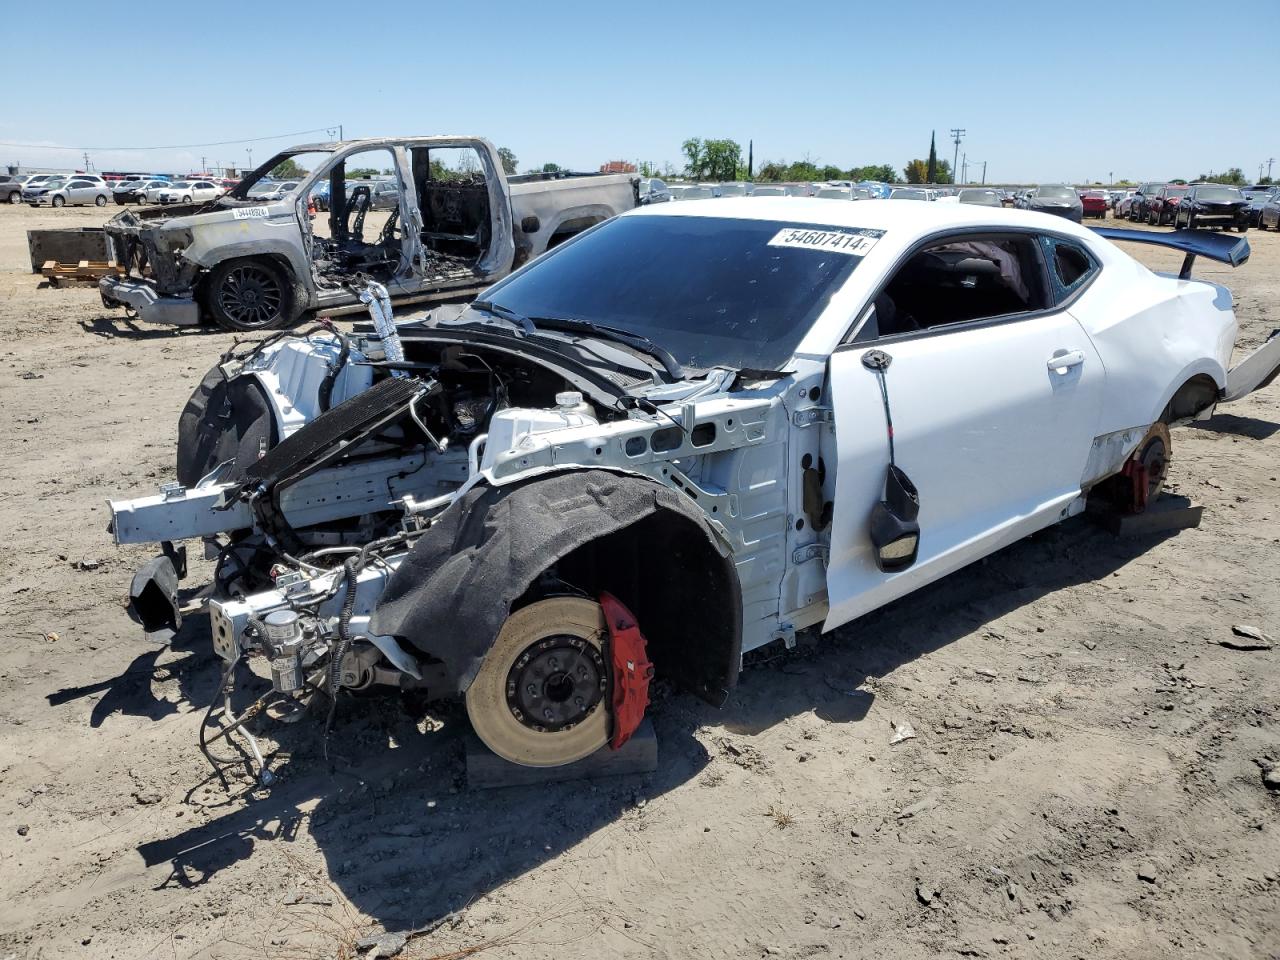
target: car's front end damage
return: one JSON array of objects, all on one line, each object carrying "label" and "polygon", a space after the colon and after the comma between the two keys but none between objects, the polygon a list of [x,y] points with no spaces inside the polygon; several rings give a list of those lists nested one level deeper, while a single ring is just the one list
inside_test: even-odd
[{"label": "car's front end damage", "polygon": [[[719,703],[735,682],[742,650],[742,606],[737,562],[756,560],[755,586],[771,578],[775,607],[782,543],[743,533],[761,520],[743,514],[762,478],[752,453],[786,440],[785,384],[773,374],[747,389],[737,371],[711,368],[674,378],[630,352],[563,339],[541,341],[472,321],[407,324],[385,340],[376,330],[344,335],[330,327],[254,346],[213,369],[182,414],[177,479],[155,495],[111,502],[112,530],[117,543],[165,542],[165,552],[135,577],[131,614],[149,631],[180,624],[178,542],[200,540],[217,567],[204,596],[216,649],[233,684],[239,662],[249,662],[271,686],[254,710],[290,720],[313,701],[377,685],[424,690],[434,699],[468,691],[510,612],[617,594],[645,628],[653,652],[675,664],[673,680]],[[591,661],[558,688],[565,693],[539,717],[517,709],[528,727],[564,734],[560,752],[529,754],[501,734],[490,746],[523,763],[566,762],[595,742],[573,740],[608,714],[606,669]],[[590,645],[572,644],[510,669],[524,690],[566,656],[582,657]],[[369,308],[386,333],[390,309],[375,285]],[[784,530],[779,490],[771,488],[768,525]],[[248,733],[230,713],[223,720]]]},{"label": "car's front end damage", "polygon": [[[143,207],[121,211],[104,226],[115,260],[126,272],[101,279],[98,288],[106,308],[124,307],[142,322],[193,327],[201,322],[201,308],[198,298],[198,284],[213,262],[210,252],[232,241],[240,231],[242,214],[234,205],[217,202]],[[292,210],[283,204],[277,215],[292,218]]]}]

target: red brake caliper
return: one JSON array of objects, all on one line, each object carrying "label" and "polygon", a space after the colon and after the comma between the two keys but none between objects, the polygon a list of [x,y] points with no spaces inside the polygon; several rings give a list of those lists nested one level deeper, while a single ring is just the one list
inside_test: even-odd
[{"label": "red brake caliper", "polygon": [[639,726],[649,701],[648,694],[649,685],[654,673],[653,665],[647,660],[646,642],[633,615],[618,599],[605,591],[599,596],[610,637],[610,648],[613,671],[612,686],[613,729],[610,745],[615,750],[623,746]]},{"label": "red brake caliper", "polygon": [[1130,512],[1135,513],[1140,513],[1144,511],[1148,503],[1149,479],[1149,472],[1145,463],[1136,459],[1131,459],[1125,463],[1122,473],[1129,481],[1131,485],[1130,496]]}]

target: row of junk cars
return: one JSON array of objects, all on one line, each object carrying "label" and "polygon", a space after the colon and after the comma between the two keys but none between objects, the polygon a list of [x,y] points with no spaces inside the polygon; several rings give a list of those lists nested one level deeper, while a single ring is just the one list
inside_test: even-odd
[{"label": "row of junk cars", "polygon": [[[230,191],[239,181],[206,175],[194,175],[183,178],[162,176],[132,176],[107,180],[97,174],[65,174],[0,175],[0,202],[56,207],[83,205],[105,206],[112,202],[119,205],[197,203],[215,199]],[[265,202],[279,199],[298,186],[300,181],[265,180],[255,185],[249,194],[251,198]]]},{"label": "row of junk cars", "polygon": [[1118,219],[1190,229],[1217,227],[1245,232],[1249,226],[1280,230],[1280,185],[1257,185],[1243,188],[1217,183],[1180,183],[1148,182],[1134,189],[1079,188],[1065,184],[1047,184],[1016,190],[988,187],[897,186],[875,182],[830,181],[811,183],[668,183],[656,177],[641,180],[640,193],[642,204],[736,196],[799,196],[851,200],[882,199],[970,203],[982,205],[1011,207],[1058,215],[1079,223],[1088,218],[1106,219],[1109,213]]}]

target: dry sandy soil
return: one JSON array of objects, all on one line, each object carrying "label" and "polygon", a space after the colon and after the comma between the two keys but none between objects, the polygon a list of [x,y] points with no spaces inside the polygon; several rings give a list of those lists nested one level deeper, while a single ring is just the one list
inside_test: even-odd
[{"label": "dry sandy soil", "polygon": [[[267,793],[242,780],[225,794],[195,749],[196,729],[220,673],[200,617],[167,646],[145,639],[121,609],[131,572],[149,552],[114,548],[105,530],[109,494],[147,491],[171,475],[178,408],[231,336],[126,327],[89,289],[43,290],[25,268],[27,226],[100,222],[103,211],[0,208],[0,519],[8,552],[0,602],[7,641],[0,653],[0,958],[350,957],[354,936],[449,920],[408,945],[404,956],[627,957],[1046,957],[1280,957],[1280,796],[1264,789],[1259,761],[1280,758],[1280,649],[1246,652],[1218,645],[1241,622],[1280,636],[1280,385],[1175,434],[1174,488],[1206,504],[1203,526],[1173,535],[1117,540],[1081,518],[1040,534],[796,652],[748,669],[731,701],[718,712],[682,695],[664,695],[651,711],[661,746],[661,771],[641,778],[469,792],[462,770],[463,714],[382,697],[343,702],[329,770],[306,723],[279,732],[281,784]],[[1237,271],[1204,263],[1198,272],[1233,286],[1244,346],[1258,343],[1280,320],[1280,236],[1252,231],[1253,260]],[[1138,248],[1133,252],[1159,269],[1176,268],[1177,255]],[[910,721],[918,737],[890,747],[891,722]],[[209,568],[197,561],[188,584],[201,584]]]}]

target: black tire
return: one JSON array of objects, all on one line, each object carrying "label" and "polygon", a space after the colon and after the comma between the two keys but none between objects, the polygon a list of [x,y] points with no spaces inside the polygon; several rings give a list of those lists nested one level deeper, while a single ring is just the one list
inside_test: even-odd
[{"label": "black tire", "polygon": [[1237,227],[1237,231],[1242,234],[1246,233],[1248,229],[1247,224],[1242,224]]},{"label": "black tire", "polygon": [[15,205],[21,203],[21,191],[11,191],[6,198],[8,203]]},{"label": "black tire", "polygon": [[107,201],[105,197],[101,195],[97,195],[95,198],[95,204],[97,207],[101,207],[105,206]]},{"label": "black tire", "polygon": [[56,208],[64,206],[65,200],[60,196],[54,196],[51,200],[51,205]]},{"label": "black tire", "polygon": [[181,202],[187,203],[191,203],[193,199],[189,196],[184,196]]},{"label": "black tire", "polygon": [[272,329],[286,325],[294,319],[292,287],[283,270],[272,262],[261,259],[242,259],[224,262],[213,269],[204,287],[206,305],[220,327],[226,330],[244,332]]}]

